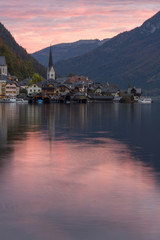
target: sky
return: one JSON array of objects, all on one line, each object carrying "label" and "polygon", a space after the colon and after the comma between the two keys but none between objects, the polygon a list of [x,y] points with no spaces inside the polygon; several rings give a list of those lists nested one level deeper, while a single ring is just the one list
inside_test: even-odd
[{"label": "sky", "polygon": [[16,41],[30,53],[40,50],[50,45],[67,42],[73,42],[82,39],[99,39],[110,38],[122,32],[130,30],[142,24],[146,20],[151,17],[160,10],[160,0],[97,0],[42,0],[30,0],[26,1],[22,0],[0,0],[1,8],[0,21],[11,33],[14,37]]}]

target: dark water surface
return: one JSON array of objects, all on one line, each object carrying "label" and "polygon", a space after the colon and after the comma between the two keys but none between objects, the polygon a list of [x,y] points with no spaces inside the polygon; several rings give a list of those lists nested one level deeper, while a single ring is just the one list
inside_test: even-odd
[{"label": "dark water surface", "polygon": [[123,240],[160,240],[160,101],[149,105],[131,104],[74,104],[68,105],[62,104],[40,105],[0,104],[0,239],[5,240]]}]

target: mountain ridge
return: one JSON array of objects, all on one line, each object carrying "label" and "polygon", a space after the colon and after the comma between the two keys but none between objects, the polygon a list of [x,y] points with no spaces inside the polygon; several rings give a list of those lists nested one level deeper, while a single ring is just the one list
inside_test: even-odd
[{"label": "mountain ridge", "polygon": [[[95,39],[91,40],[79,40],[75,42],[65,43],[56,44],[51,46],[52,47],[53,59],[54,64],[59,61],[61,60],[65,60],[70,58],[82,55],[87,52],[88,52],[105,43],[109,39],[98,40],[100,39]],[[43,65],[47,67],[48,67],[49,51],[50,47],[47,47],[43,49],[31,54],[33,57]]]},{"label": "mountain ridge", "polygon": [[103,45],[79,57],[76,57],[65,61],[61,61],[55,64],[55,69],[59,74],[63,75],[67,75],[67,73],[72,72],[79,75],[86,75],[90,78],[96,81],[103,82],[108,82],[117,84],[121,87],[126,87],[130,83],[133,85],[141,86],[151,88],[160,87],[160,80],[159,82],[160,73],[160,11],[152,17],[144,22],[141,26],[125,32],[119,34],[103,44]]}]

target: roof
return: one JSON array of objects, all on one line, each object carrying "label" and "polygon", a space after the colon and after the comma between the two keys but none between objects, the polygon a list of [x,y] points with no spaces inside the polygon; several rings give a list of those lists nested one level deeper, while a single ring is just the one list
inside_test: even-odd
[{"label": "roof", "polygon": [[58,88],[64,87],[70,90],[70,87],[66,84],[60,84],[55,87]]},{"label": "roof", "polygon": [[43,80],[42,82],[42,86],[45,87],[46,87],[50,85],[55,85],[53,86],[57,85],[56,81],[52,79],[47,79],[49,80]]},{"label": "roof", "polygon": [[29,81],[31,81],[31,79],[29,78],[24,79],[23,81],[19,81],[19,85],[22,86],[28,86],[29,85]]},{"label": "roof", "polygon": [[56,82],[59,83],[63,84],[65,82],[68,80],[68,77],[58,77],[57,79],[56,77]]},{"label": "roof", "polygon": [[15,81],[9,80],[9,78],[6,82],[6,85],[10,84],[8,85],[13,85],[13,84],[17,86],[19,86],[19,84]]},{"label": "roof", "polygon": [[5,75],[0,75],[0,80],[3,80],[7,81],[8,79],[9,78]]},{"label": "roof", "polygon": [[0,66],[7,66],[6,61],[6,60],[5,56],[0,56]]},{"label": "roof", "polygon": [[141,94],[142,93],[142,89],[140,88],[132,87],[134,88],[128,88],[128,93],[131,93],[132,90],[135,90],[137,94]]}]

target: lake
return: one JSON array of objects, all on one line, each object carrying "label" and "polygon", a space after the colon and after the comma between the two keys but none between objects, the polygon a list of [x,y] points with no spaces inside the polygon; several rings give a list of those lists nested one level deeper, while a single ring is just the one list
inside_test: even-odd
[{"label": "lake", "polygon": [[103,240],[160,240],[160,101],[152,104],[128,104],[108,103],[31,105],[27,104],[0,104],[0,235],[2,240]]}]

